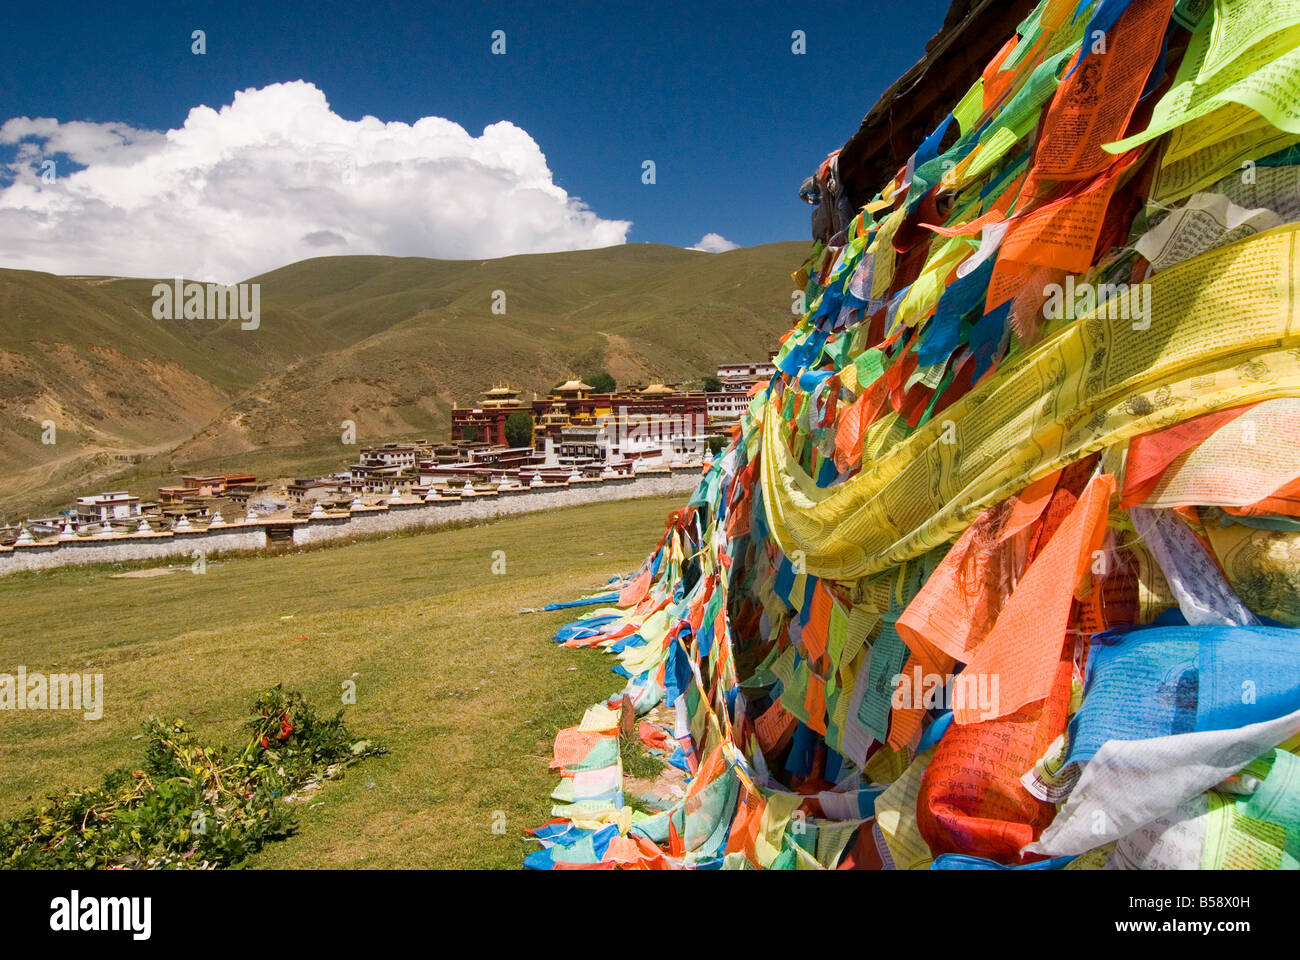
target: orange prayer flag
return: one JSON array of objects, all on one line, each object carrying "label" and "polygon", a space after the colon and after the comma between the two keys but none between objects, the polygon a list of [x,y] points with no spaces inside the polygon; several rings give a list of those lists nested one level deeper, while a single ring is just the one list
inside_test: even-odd
[{"label": "orange prayer flag", "polygon": [[638,725],[637,733],[642,744],[647,747],[664,750],[667,740],[667,734],[663,729],[645,720],[641,720]]},{"label": "orange prayer flag", "polygon": [[1004,257],[999,254],[995,262],[993,273],[990,280],[985,302],[985,312],[989,313],[1005,302],[1014,298],[1019,291],[1025,289],[1031,278],[1033,267]]},{"label": "orange prayer flag", "polygon": [[601,862],[624,864],[635,863],[641,859],[643,854],[636,841],[628,837],[615,837],[610,840]]},{"label": "orange prayer flag", "polygon": [[726,772],[727,762],[722,751],[723,744],[719,743],[713,750],[708,757],[693,773],[693,778],[687,790],[686,798],[688,802],[699,794],[711,783]]},{"label": "orange prayer flag", "polygon": [[1000,544],[1026,528],[1040,517],[1047,506],[1058,484],[1062,473],[1058,470],[1029,484],[1021,494],[1013,498],[1010,513],[997,540]]},{"label": "orange prayer flag", "polygon": [[[1054,267],[1072,274],[1084,274],[1090,269],[1107,210],[1120,178],[1143,154],[1143,148],[1137,148],[1112,161],[1111,166],[1088,183],[1083,182],[1048,203],[1012,219],[999,249],[986,300],[986,313],[1011,299],[1031,278],[1030,266]],[[1038,180],[1024,188],[1032,195],[1036,192]]]},{"label": "orange prayer flag", "polygon": [[[912,744],[920,730],[923,719],[927,711],[923,703],[915,702],[909,706],[895,706],[891,712],[887,741],[890,747],[897,751]],[[913,676],[915,668],[922,665],[916,654],[912,652],[903,670],[903,676]],[[944,677],[950,673],[954,665],[954,661],[948,660],[945,669],[933,673]]]},{"label": "orange prayer flag", "polygon": [[686,851],[685,843],[671,817],[668,820],[668,852],[670,856],[677,857],[681,857],[685,855]]},{"label": "orange prayer flag", "polygon": [[706,607],[711,597],[715,584],[715,578],[711,576],[703,593],[690,608],[689,621],[692,635],[698,635],[702,626]]},{"label": "orange prayer flag", "polygon": [[933,854],[959,853],[992,859],[1001,863],[1022,863],[1021,848],[1038,837],[1057,811],[1054,805],[1036,798],[1026,790],[1020,778],[1065,728],[1069,697],[1073,648],[1059,635],[1048,667],[1048,697],[1001,719],[950,727],[939,743],[923,776],[917,802],[917,827]]},{"label": "orange prayer flag", "polygon": [[807,726],[823,736],[827,733],[827,727],[825,721],[826,706],[825,695],[825,681],[815,673],[810,672],[804,706],[808,713]]},{"label": "orange prayer flag", "polygon": [[1011,593],[1019,569],[1012,563],[1012,552],[1000,544],[999,535],[1006,510],[995,508],[984,512],[959,538],[898,619],[895,629],[926,673],[947,673],[955,662],[969,662],[982,639],[991,631],[1007,595]]},{"label": "orange prayer flag", "polygon": [[600,741],[606,739],[608,735],[599,731],[584,731],[577,727],[562,729],[557,733],[553,753],[553,759],[550,766],[554,768],[575,764],[583,760]]},{"label": "orange prayer flag", "polygon": [[980,645],[963,675],[997,681],[998,696],[990,714],[970,698],[960,698],[954,709],[954,720],[962,725],[1007,715],[1048,696],[1068,624],[1075,590],[1104,537],[1110,500],[1116,486],[1115,477],[1106,474],[1094,477],[1060,527],[1037,556],[1003,608],[991,632]]},{"label": "orange prayer flag", "polygon": [[617,606],[626,607],[634,606],[646,596],[652,581],[651,570],[647,567],[644,571],[625,586],[620,592]]},{"label": "orange prayer flag", "polygon": [[769,755],[779,752],[785,745],[797,725],[797,719],[778,703],[774,701],[768,710],[754,720],[755,734],[764,753]]},{"label": "orange prayer flag", "polygon": [[834,423],[838,407],[839,397],[841,390],[841,384],[838,374],[833,374],[828,380],[823,396],[826,400],[826,410],[817,426],[828,427]]},{"label": "orange prayer flag", "polygon": [[832,598],[825,584],[818,580],[814,589],[807,622],[803,627],[801,633],[802,642],[810,660],[816,660],[825,653],[833,603]]},{"label": "orange prayer flag", "polygon": [[750,859],[754,859],[754,847],[766,806],[766,802],[760,793],[753,789],[742,779],[740,783],[739,799],[737,805],[737,811],[731,827],[724,853],[745,853]]},{"label": "orange prayer flag", "polygon": [[1222,427],[1257,405],[1251,404],[1214,412],[1155,431],[1137,436],[1130,441],[1125,466],[1124,486],[1120,506],[1125,509],[1141,503],[1151,494],[1166,469],[1182,454],[1198,445]]},{"label": "orange prayer flag", "polygon": [[732,507],[725,522],[725,528],[729,539],[735,540],[748,533],[750,529],[753,502],[752,491],[756,488],[751,484],[746,484],[741,486],[742,493],[740,498]]},{"label": "orange prayer flag", "polygon": [[1090,269],[1095,239],[1115,184],[1115,176],[1113,172],[1095,177],[1085,188],[1075,190],[1013,221],[1002,243],[998,256],[1018,263],[1057,267],[1071,273],[1083,273]]},{"label": "orange prayer flag", "polygon": [[1118,38],[1106,54],[1093,53],[1087,43],[1071,63],[1069,76],[1060,84],[1044,116],[1034,154],[1034,172],[1044,179],[1071,180],[1095,175],[1110,166],[1114,156],[1101,149],[1101,144],[1121,140],[1160,50],[1174,0],[1135,0],[1124,12],[1113,29]]},{"label": "orange prayer flag", "polygon": [[860,461],[862,450],[861,440],[863,411],[867,401],[867,394],[865,390],[859,397],[842,412],[835,438],[835,464],[840,471],[846,471],[855,466]]},{"label": "orange prayer flag", "polygon": [[1016,75],[1014,70],[1000,71],[1000,68],[1016,47],[1021,38],[1013,34],[988,64],[982,74],[983,84],[982,110],[985,114],[1000,100],[1010,87]]},{"label": "orange prayer flag", "polygon": [[[903,674],[909,677],[917,667],[926,676],[947,677],[958,663],[970,661],[995,624],[1021,572],[1025,550],[1011,542],[1014,535],[1026,529],[1042,515],[1056,490],[1061,470],[1032,484],[1006,505],[985,511],[960,537],[899,618],[896,628],[910,652]],[[896,751],[912,743],[921,726],[927,708],[920,702],[892,706],[888,742]]]},{"label": "orange prayer flag", "polygon": [[1222,507],[1227,513],[1240,516],[1261,515],[1277,515],[1295,517],[1300,516],[1300,477],[1275,491],[1269,496],[1254,503],[1239,507],[1228,506]]}]

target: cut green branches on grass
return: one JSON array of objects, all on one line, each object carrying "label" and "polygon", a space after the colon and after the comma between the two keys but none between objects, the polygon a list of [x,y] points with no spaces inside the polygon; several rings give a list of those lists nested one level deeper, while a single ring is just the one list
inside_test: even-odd
[{"label": "cut green branches on grass", "polygon": [[48,803],[0,825],[0,867],[28,869],[178,868],[197,869],[237,866],[267,842],[290,835],[298,826],[292,802],[318,789],[324,781],[341,777],[347,765],[387,751],[372,740],[354,740],[344,725],[341,710],[332,718],[319,718],[299,693],[285,691],[278,685],[257,696],[245,725],[250,737],[239,752],[202,746],[179,719],[168,723],[151,716],[143,725],[146,742],[142,769],[120,768],[106,775],[100,788],[50,797]]}]

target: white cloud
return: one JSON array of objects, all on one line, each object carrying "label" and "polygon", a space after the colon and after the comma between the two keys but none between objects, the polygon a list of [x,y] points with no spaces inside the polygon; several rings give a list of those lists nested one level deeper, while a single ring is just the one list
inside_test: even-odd
[{"label": "white cloud", "polygon": [[[12,118],[0,127],[0,145],[18,145],[0,194],[0,266],[64,273],[166,277],[178,274],[207,281],[234,282],[307,257],[337,254],[379,254],[463,260],[624,244],[631,222],[602,219],[554,183],[544,155],[529,134],[509,122],[494,123],[476,138],[450,120],[428,116],[411,125],[366,117],[354,123],[333,114],[322,91],[309,82],[298,81],[242,91],[218,111],[205,106],[192,108],[183,126],[163,134],[116,123],[61,122],[47,118]],[[41,161],[64,154],[85,168],[43,183]]]},{"label": "white cloud", "polygon": [[739,244],[730,241],[716,233],[706,233],[697,243],[689,249],[715,253],[725,252],[739,248]]}]

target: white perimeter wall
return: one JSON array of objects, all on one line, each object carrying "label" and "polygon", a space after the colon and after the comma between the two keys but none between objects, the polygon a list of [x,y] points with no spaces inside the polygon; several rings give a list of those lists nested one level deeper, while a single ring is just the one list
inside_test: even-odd
[{"label": "white perimeter wall", "polygon": [[270,545],[266,527],[291,525],[293,545],[317,544],[383,534],[406,529],[432,528],[590,503],[690,493],[702,478],[699,466],[646,471],[631,477],[574,480],[564,484],[423,502],[412,499],[396,504],[375,506],[313,519],[240,521],[210,530],[132,534],[44,541],[31,545],[0,547],[0,576],[15,572],[47,569],[64,565],[149,560],[265,550]]}]

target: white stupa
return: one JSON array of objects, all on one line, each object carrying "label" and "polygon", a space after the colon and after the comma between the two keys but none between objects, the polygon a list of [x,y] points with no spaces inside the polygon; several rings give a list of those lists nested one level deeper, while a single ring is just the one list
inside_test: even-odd
[{"label": "white stupa", "polygon": [[100,528],[96,535],[100,537],[114,536],[114,531],[111,525],[108,521],[103,521],[100,526]]},{"label": "white stupa", "polygon": [[462,490],[462,495],[469,495],[475,493],[475,491],[471,481],[467,479],[464,484]]},{"label": "white stupa", "polygon": [[14,545],[25,545],[34,544],[36,541],[26,527],[22,526],[20,528],[18,536]]},{"label": "white stupa", "polygon": [[432,484],[431,484],[424,498],[424,502],[430,502],[438,499],[438,495],[436,490]]},{"label": "white stupa", "polygon": [[172,526],[173,531],[187,531],[192,529],[188,516],[182,515],[178,522],[177,522]]},{"label": "white stupa", "polygon": [[210,529],[214,527],[221,527],[226,525],[223,517],[219,510],[211,515],[208,526]]},{"label": "white stupa", "polygon": [[394,485],[391,490],[390,494],[387,499],[387,503],[392,504],[399,503],[401,498],[395,485]]},{"label": "white stupa", "polygon": [[137,533],[151,533],[152,531],[150,526],[146,518],[142,516],[136,530]]},{"label": "white stupa", "polygon": [[60,539],[75,539],[77,535],[70,518],[65,520],[64,526],[60,535]]},{"label": "white stupa", "polygon": [[534,473],[530,482],[530,487],[538,487],[543,486],[544,482],[539,472],[538,473]]},{"label": "white stupa", "polygon": [[310,517],[314,518],[327,516],[320,500],[315,500],[313,503],[312,509],[310,513]]},{"label": "white stupa", "polygon": [[602,477],[607,478],[612,478],[617,476],[617,473],[607,461],[601,474]]},{"label": "white stupa", "polygon": [[250,505],[245,516],[245,522],[255,522],[260,519],[260,518],[256,510]]}]

